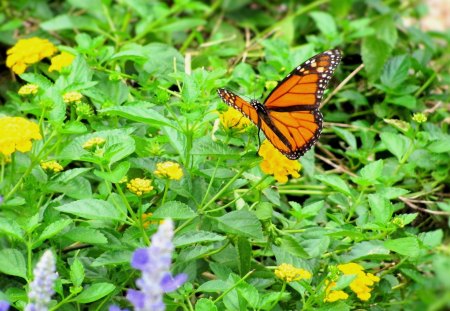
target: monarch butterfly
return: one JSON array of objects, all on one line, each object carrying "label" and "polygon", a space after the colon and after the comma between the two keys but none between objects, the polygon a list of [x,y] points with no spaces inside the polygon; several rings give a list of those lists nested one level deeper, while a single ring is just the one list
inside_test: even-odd
[{"label": "monarch butterfly", "polygon": [[236,109],[249,119],[263,131],[267,139],[282,153],[288,158],[294,160],[299,158],[315,144],[321,134],[323,118],[319,108],[323,94],[335,70],[341,59],[341,52],[337,49],[332,49],[316,55],[297,67],[282,80],[271,92],[263,104],[253,98],[249,103],[234,93],[222,88],[218,89],[218,94],[226,104]]}]

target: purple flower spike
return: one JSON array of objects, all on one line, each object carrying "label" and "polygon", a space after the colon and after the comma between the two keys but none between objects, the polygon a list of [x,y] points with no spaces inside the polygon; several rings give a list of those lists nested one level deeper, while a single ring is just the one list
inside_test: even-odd
[{"label": "purple flower spike", "polygon": [[10,305],[7,301],[4,300],[0,300],[0,311],[6,311],[8,310]]},{"label": "purple flower spike", "polygon": [[47,311],[51,298],[54,293],[54,288],[53,290],[54,283],[58,276],[56,272],[55,259],[53,254],[50,250],[46,250],[39,261],[36,266],[33,272],[34,276],[34,280],[30,285],[30,290],[28,294],[29,304],[25,307],[25,311]]},{"label": "purple flower spike", "polygon": [[181,274],[173,277],[170,272],[172,253],[174,249],[172,241],[174,233],[172,220],[168,219],[161,224],[157,232],[153,235],[150,247],[137,249],[134,253],[131,262],[131,266],[142,271],[141,277],[136,281],[136,285],[141,290],[129,290],[127,293],[127,298],[134,306],[136,311],[164,311],[165,307],[163,300],[164,293],[173,291],[180,287],[187,279],[187,274]]}]

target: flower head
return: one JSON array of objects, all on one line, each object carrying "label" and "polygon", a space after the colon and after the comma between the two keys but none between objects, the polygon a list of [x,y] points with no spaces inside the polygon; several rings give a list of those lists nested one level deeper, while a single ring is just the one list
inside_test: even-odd
[{"label": "flower head", "polygon": [[128,183],[127,184],[127,188],[132,192],[139,196],[141,196],[144,194],[149,192],[154,189],[154,187],[150,185],[152,181],[148,179],[134,178]]},{"label": "flower head", "polygon": [[92,149],[93,147],[102,146],[106,141],[106,139],[101,137],[93,137],[86,141],[82,146],[85,149]]},{"label": "flower head", "polygon": [[230,108],[225,112],[221,113],[219,116],[220,121],[222,125],[225,129],[235,128],[236,129],[241,130],[245,128],[252,123],[251,122],[248,118],[247,118],[243,116],[240,112],[235,109],[231,108]]},{"label": "flower head", "polygon": [[327,284],[326,291],[326,296],[324,300],[324,302],[334,302],[338,300],[346,300],[349,296],[348,294],[341,290],[331,290],[336,286],[336,282],[332,281],[331,282],[327,280],[326,281],[326,286]]},{"label": "flower head", "polygon": [[27,152],[31,150],[32,146],[31,140],[33,139],[38,140],[42,139],[39,129],[38,125],[24,118],[18,117],[0,117],[0,152],[4,155],[8,156],[17,150],[21,152]]},{"label": "flower head", "polygon": [[420,124],[421,123],[423,123],[427,121],[427,116],[423,113],[414,113],[413,117],[412,118],[414,121]]},{"label": "flower head", "polygon": [[157,163],[157,169],[153,172],[159,177],[168,178],[174,180],[180,180],[183,176],[183,172],[179,164],[174,162],[169,161],[161,163]]},{"label": "flower head", "polygon": [[299,162],[295,160],[290,160],[282,154],[266,139],[261,145],[259,152],[259,155],[263,157],[263,161],[261,162],[260,166],[263,172],[267,174],[272,174],[278,182],[285,183],[288,181],[288,175],[291,175],[295,178],[301,177],[298,172],[301,168],[301,166]]},{"label": "flower head", "polygon": [[33,272],[34,276],[34,280],[30,285],[30,290],[28,294],[29,302],[24,311],[44,311],[48,310],[48,306],[50,302],[51,297],[54,293],[54,283],[58,276],[56,272],[55,259],[53,254],[50,250],[46,250],[39,261],[36,266]]},{"label": "flower head", "polygon": [[68,92],[63,95],[63,99],[65,103],[71,103],[75,102],[76,103],[80,102],[83,97],[83,96],[80,92],[74,91],[70,91],[72,92]]},{"label": "flower head", "polygon": [[275,275],[280,279],[286,282],[298,281],[302,279],[308,279],[312,277],[311,273],[306,270],[299,268],[297,268],[290,264],[289,264],[284,263],[277,267],[275,271]]},{"label": "flower head", "polygon": [[26,39],[21,39],[11,48],[7,52],[6,66],[10,68],[17,74],[22,74],[26,70],[29,65],[36,63],[43,59],[43,58],[52,56],[57,50],[55,46],[51,42],[46,39],[42,39],[37,37]]},{"label": "flower head", "polygon": [[33,84],[27,84],[23,86],[18,90],[18,94],[22,96],[29,95],[33,95],[37,93],[39,88],[37,85]]},{"label": "flower head", "polygon": [[53,160],[49,161],[41,161],[40,165],[42,169],[47,171],[51,171],[55,173],[62,171],[64,168],[56,161]]},{"label": "flower head", "polygon": [[136,250],[133,255],[131,263],[132,267],[136,269],[141,270],[142,274],[140,278],[136,281],[136,285],[141,290],[129,290],[127,294],[127,298],[134,306],[136,311],[152,310],[153,311],[161,311],[165,310],[165,306],[163,302],[163,294],[175,290],[185,282],[188,277],[184,274],[180,274],[174,277],[170,274],[171,259],[174,248],[172,240],[174,234],[172,221],[169,219],[163,222],[159,227],[157,232],[153,235],[151,246],[147,248],[141,248]]},{"label": "flower head", "polygon": [[51,58],[51,64],[49,68],[49,72],[56,71],[60,72],[62,68],[71,65],[75,57],[75,56],[67,52],[63,51],[62,53]]}]

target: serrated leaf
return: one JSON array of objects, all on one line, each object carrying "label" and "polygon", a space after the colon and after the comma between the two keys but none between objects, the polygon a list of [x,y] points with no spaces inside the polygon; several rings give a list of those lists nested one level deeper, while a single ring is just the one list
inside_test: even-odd
[{"label": "serrated leaf", "polygon": [[259,239],[263,237],[262,226],[255,214],[248,211],[243,210],[239,210],[228,213],[216,219],[218,221],[220,229],[229,234],[234,234],[240,236],[244,236]]},{"label": "serrated leaf", "polygon": [[152,218],[157,219],[161,219],[170,218],[175,220],[184,219],[190,219],[198,216],[187,204],[181,202],[175,201],[171,201],[164,204],[154,211]]},{"label": "serrated leaf", "polygon": [[118,221],[122,220],[124,216],[120,214],[112,204],[108,202],[102,200],[94,199],[84,199],[73,202],[59,206],[53,207],[57,210],[62,212],[72,214],[84,218],[92,220],[113,220]]}]

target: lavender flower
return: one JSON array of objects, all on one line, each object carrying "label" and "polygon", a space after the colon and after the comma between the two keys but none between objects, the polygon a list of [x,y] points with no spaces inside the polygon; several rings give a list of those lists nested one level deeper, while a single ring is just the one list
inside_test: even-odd
[{"label": "lavender flower", "polygon": [[30,285],[30,290],[28,294],[29,302],[24,311],[47,311],[52,296],[54,292],[53,288],[54,282],[58,276],[56,272],[55,261],[53,253],[49,250],[46,250],[39,261],[36,266],[33,272],[34,276],[34,280]]},{"label": "lavender flower", "polygon": [[187,278],[187,274],[180,274],[175,277],[172,276],[170,272],[171,258],[174,247],[172,243],[172,239],[174,234],[173,229],[173,224],[172,220],[168,219],[161,224],[157,232],[153,236],[150,248],[140,248],[135,251],[131,263],[132,267],[142,271],[142,276],[136,281],[136,285],[141,290],[129,290],[127,294],[127,298],[134,306],[136,311],[161,311],[165,310],[165,306],[163,302],[163,294],[175,290],[185,282]]},{"label": "lavender flower", "polygon": [[0,311],[6,311],[8,310],[10,305],[9,302],[8,302],[4,300],[0,300]]}]

